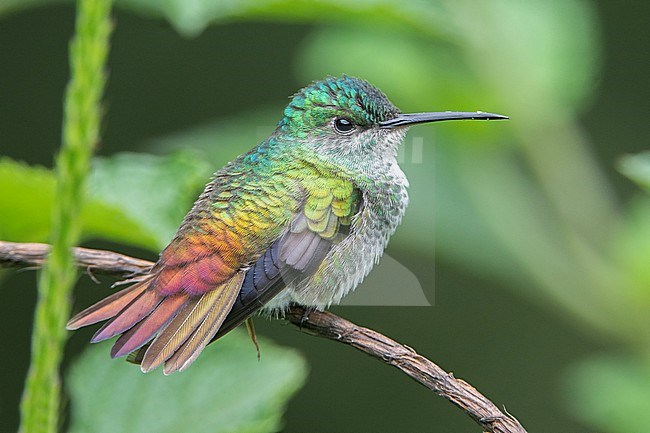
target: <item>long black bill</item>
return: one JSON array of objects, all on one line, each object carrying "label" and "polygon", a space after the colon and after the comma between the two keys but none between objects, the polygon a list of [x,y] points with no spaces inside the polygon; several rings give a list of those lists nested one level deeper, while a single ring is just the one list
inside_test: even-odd
[{"label": "long black bill", "polygon": [[384,129],[388,129],[425,123],[454,120],[505,120],[510,118],[503,115],[491,113],[485,113],[480,111],[474,112],[457,112],[447,111],[445,112],[432,112],[405,114],[400,114],[395,118],[379,123],[380,127]]}]

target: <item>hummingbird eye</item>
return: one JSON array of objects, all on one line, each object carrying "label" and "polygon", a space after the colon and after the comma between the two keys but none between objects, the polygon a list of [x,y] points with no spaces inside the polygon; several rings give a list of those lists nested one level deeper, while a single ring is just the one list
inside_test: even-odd
[{"label": "hummingbird eye", "polygon": [[351,133],[355,130],[355,124],[348,119],[343,117],[338,117],[340,118],[335,118],[333,123],[335,131],[340,134],[347,135]]}]

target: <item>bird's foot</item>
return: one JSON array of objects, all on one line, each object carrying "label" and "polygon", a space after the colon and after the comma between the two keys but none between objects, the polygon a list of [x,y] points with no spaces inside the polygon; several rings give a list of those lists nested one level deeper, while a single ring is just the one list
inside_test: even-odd
[{"label": "bird's foot", "polygon": [[252,318],[249,317],[245,322],[248,333],[248,334],[256,348],[258,361],[261,359],[261,354],[259,345],[256,336],[256,334]]}]

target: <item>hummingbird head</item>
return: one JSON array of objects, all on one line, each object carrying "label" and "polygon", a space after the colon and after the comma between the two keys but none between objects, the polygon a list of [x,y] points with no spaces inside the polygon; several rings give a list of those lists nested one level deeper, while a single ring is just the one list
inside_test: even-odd
[{"label": "hummingbird head", "polygon": [[328,161],[347,168],[356,173],[367,173],[388,169],[397,162],[397,150],[410,126],[416,124],[447,120],[476,119],[507,119],[507,116],[478,112],[439,112],[404,114],[390,102],[383,92],[364,80],[343,75],[341,78],[331,77],[315,82],[296,93],[284,111],[284,116],[278,125],[278,134],[285,135],[298,145],[308,147]]}]

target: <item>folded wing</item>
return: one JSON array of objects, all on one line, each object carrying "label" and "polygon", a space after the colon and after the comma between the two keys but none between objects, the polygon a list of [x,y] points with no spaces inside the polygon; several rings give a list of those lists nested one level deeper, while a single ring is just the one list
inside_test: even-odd
[{"label": "folded wing", "polygon": [[[334,244],[342,239],[348,231],[352,217],[359,208],[360,194],[351,185],[337,178],[325,183],[321,178],[316,185],[301,185],[303,192],[299,201],[266,199],[258,205],[244,202],[239,204],[231,198],[231,193],[223,194],[208,187],[148,277],[84,310],[69,321],[68,328],[73,329],[107,320],[91,340],[97,342],[119,335],[110,353],[114,357],[130,354],[129,360],[141,364],[142,371],[147,372],[163,364],[165,374],[186,369],[209,343],[226,334],[264,306],[290,282],[306,278],[318,269]],[[269,194],[268,188],[262,188],[259,193]]]}]

